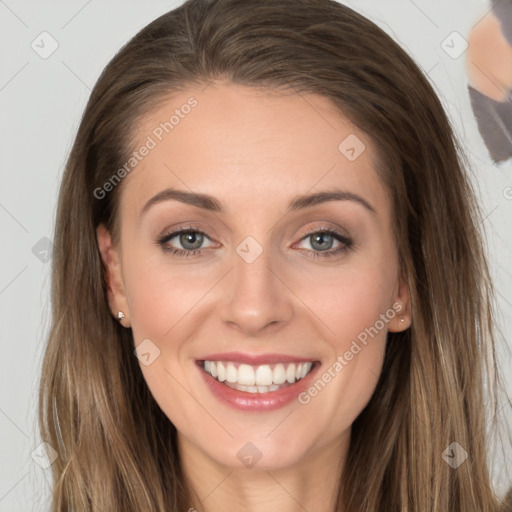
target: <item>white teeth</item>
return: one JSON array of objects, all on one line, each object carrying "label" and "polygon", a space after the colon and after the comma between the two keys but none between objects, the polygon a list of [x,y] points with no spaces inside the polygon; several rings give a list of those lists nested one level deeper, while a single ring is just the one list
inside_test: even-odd
[{"label": "white teeth", "polygon": [[221,362],[217,362],[216,367],[217,365],[217,374],[218,372],[217,378],[220,382],[224,382],[222,381],[226,380],[226,372],[224,364]]},{"label": "white teeth", "polygon": [[238,372],[236,368],[233,363],[231,363],[231,362],[227,364],[226,371],[226,381],[230,383],[236,383],[238,378]]},{"label": "white teeth", "polygon": [[[286,380],[290,383],[296,382],[295,381],[295,364],[291,363],[293,364],[288,365],[286,372]],[[214,366],[216,365],[211,365]]]},{"label": "white teeth", "polygon": [[262,365],[257,368],[255,377],[256,379],[256,384],[259,386],[267,386],[273,384],[273,372],[270,367],[271,366],[266,365]]},{"label": "white teeth", "polygon": [[237,390],[252,393],[266,393],[275,391],[281,388],[277,385],[261,386],[248,386],[237,384],[230,383],[224,382],[227,386]]},{"label": "white teeth", "polygon": [[277,364],[273,372],[273,382],[278,385],[283,384],[286,380],[286,372],[285,368],[283,364]]},{"label": "white teeth", "polygon": [[238,369],[238,376],[237,381],[239,384],[251,386],[255,385],[255,376],[253,368],[249,365],[245,364],[241,364]]},{"label": "white teeth", "polygon": [[313,362],[301,363],[279,363],[275,365],[263,365],[253,366],[245,364],[240,364],[232,362],[208,361],[204,361],[204,367],[205,371],[218,380],[235,389],[254,393],[258,392],[263,393],[276,390],[284,384],[292,384],[306,376],[310,371],[313,365]]}]

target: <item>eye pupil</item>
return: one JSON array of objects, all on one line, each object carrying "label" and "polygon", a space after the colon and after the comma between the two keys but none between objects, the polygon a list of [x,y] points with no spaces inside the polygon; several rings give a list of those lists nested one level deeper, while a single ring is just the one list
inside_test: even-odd
[{"label": "eye pupil", "polygon": [[[332,248],[333,236],[326,233],[318,233],[313,235],[312,236],[312,247],[316,249],[315,244],[318,244],[320,250],[328,249]],[[322,246],[322,241],[325,241],[325,238],[330,239],[329,242],[331,243],[327,243],[327,246],[323,245]]]}]

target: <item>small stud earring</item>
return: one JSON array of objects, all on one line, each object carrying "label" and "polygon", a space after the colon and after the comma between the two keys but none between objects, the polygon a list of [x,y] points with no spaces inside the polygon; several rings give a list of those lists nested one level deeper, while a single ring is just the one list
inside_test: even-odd
[{"label": "small stud earring", "polygon": [[123,318],[124,320],[125,316],[123,312],[121,311],[119,311],[117,315],[117,320],[120,322]]},{"label": "small stud earring", "polygon": [[404,323],[405,321],[404,317],[403,319],[402,317],[400,320],[401,323]]}]

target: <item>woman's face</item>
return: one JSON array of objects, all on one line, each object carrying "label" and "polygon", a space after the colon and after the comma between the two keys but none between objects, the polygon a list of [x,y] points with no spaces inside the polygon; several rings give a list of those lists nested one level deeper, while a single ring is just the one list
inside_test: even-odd
[{"label": "woman's face", "polygon": [[375,152],[369,139],[320,96],[292,94],[285,96],[233,84],[212,83],[207,87],[177,94],[144,120],[138,131],[136,164],[123,180],[120,200],[121,234],[119,247],[109,247],[109,236],[102,228],[98,232],[99,244],[109,273],[111,310],[125,312],[124,326],[131,326],[143,375],[156,401],[178,430],[182,449],[215,463],[233,467],[285,468],[348,445],[351,424],[369,401],[381,372],[387,332],[405,329],[409,323],[407,287],[400,282],[390,199],[376,172]]}]

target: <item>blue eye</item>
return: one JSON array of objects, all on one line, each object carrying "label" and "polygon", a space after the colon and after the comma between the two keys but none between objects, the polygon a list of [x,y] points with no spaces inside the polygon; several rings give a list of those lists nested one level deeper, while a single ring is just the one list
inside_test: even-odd
[{"label": "blue eye", "polygon": [[[174,256],[181,257],[187,257],[201,254],[205,251],[206,247],[201,247],[205,240],[210,240],[208,236],[202,231],[190,226],[185,228],[181,228],[163,236],[157,242],[164,252],[170,253]],[[317,229],[307,234],[301,240],[301,242],[309,240],[312,250],[307,250],[308,256],[315,258],[328,258],[339,254],[352,248],[353,244],[352,240],[340,233],[336,231],[328,229]],[[176,238],[182,249],[176,247],[169,242]],[[334,242],[338,243],[337,247],[332,249]]]}]

